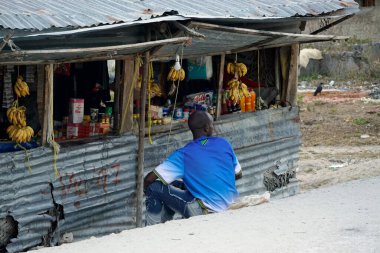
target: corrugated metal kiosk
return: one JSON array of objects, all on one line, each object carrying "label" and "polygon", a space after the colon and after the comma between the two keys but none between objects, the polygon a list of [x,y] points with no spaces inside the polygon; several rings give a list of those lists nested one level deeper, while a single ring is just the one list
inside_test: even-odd
[{"label": "corrugated metal kiosk", "polygon": [[[40,146],[26,151],[9,152],[0,154],[0,218],[1,234],[0,248],[9,252],[24,251],[39,245],[52,246],[58,244],[65,235],[72,234],[75,240],[117,232],[143,225],[143,211],[142,180],[144,172],[148,172],[160,163],[169,153],[190,141],[192,137],[185,124],[177,124],[172,127],[156,127],[152,129],[152,145],[146,137],[145,120],[140,119],[138,133],[132,124],[131,102],[129,98],[134,82],[135,59],[141,56],[144,61],[140,100],[141,106],[141,119],[145,119],[148,66],[149,61],[163,61],[172,60],[176,53],[183,55],[183,59],[202,56],[213,56],[218,66],[214,75],[217,84],[218,100],[215,127],[217,135],[224,136],[232,143],[243,169],[244,177],[236,183],[242,196],[270,190],[273,196],[288,196],[298,193],[298,185],[295,175],[300,144],[299,113],[296,103],[296,92],[299,43],[342,39],[334,36],[300,34],[300,29],[309,18],[344,17],[357,11],[357,4],[353,1],[289,1],[284,5],[274,3],[272,9],[259,1],[234,3],[251,6],[244,11],[235,11],[221,3],[217,10],[212,11],[214,4],[203,1],[193,3],[194,12],[181,9],[182,5],[170,8],[161,1],[137,4],[132,1],[100,1],[98,7],[89,7],[79,1],[68,1],[66,6],[51,0],[47,5],[8,10],[7,4],[0,8],[0,13],[8,13],[0,19],[4,41],[0,46],[0,66],[31,65],[36,66],[38,77],[37,91],[42,102],[42,133]],[[117,59],[116,95],[118,102],[119,117],[115,122],[118,135],[108,135],[74,144],[63,143],[58,154],[51,137],[53,95],[53,72],[55,64],[91,61]],[[237,53],[247,61],[256,63],[257,68],[262,67],[262,76],[257,72],[258,82],[271,86],[279,91],[277,98],[287,105],[271,109],[252,112],[221,115],[221,95],[225,62],[234,58]],[[30,12],[23,22],[9,22],[18,13]],[[73,10],[78,10],[72,18],[68,18]],[[86,15],[79,14],[85,5]],[[228,14],[227,16],[220,11],[224,8]],[[173,31],[168,36],[167,27]],[[55,15],[49,17],[49,11]],[[305,2],[316,2],[309,5]]]}]

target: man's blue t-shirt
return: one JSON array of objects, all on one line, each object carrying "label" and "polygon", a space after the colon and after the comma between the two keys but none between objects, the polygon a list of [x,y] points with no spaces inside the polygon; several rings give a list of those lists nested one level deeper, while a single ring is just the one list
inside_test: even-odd
[{"label": "man's blue t-shirt", "polygon": [[182,148],[177,150],[160,165],[154,170],[158,177],[166,183],[169,184],[175,180],[182,178],[186,187],[194,197],[200,199],[209,210],[216,212],[225,211],[238,195],[235,184],[235,176],[241,169],[240,165],[230,144],[224,138],[218,137],[200,137]]}]

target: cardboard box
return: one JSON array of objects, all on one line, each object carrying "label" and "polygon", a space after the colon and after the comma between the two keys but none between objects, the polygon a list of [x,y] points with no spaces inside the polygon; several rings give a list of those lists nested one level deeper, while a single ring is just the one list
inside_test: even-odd
[{"label": "cardboard box", "polygon": [[79,134],[79,125],[81,124],[75,124],[69,123],[67,126],[67,133],[66,131],[67,137],[68,139],[73,138],[78,138]]},{"label": "cardboard box", "polygon": [[109,133],[110,129],[110,124],[108,123],[90,123],[89,130],[89,136],[93,136],[102,135]]},{"label": "cardboard box", "polygon": [[163,117],[163,107],[151,105],[150,108],[150,114],[152,119],[162,119]]},{"label": "cardboard box", "polygon": [[69,123],[77,124],[83,122],[84,110],[84,99],[71,98],[69,102]]}]

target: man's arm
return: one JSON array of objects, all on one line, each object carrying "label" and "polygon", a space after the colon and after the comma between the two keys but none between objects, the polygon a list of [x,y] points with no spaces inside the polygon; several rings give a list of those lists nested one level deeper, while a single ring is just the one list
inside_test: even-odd
[{"label": "man's arm", "polygon": [[144,181],[144,192],[148,186],[155,181],[158,177],[152,170],[151,172],[150,172],[145,176]]}]

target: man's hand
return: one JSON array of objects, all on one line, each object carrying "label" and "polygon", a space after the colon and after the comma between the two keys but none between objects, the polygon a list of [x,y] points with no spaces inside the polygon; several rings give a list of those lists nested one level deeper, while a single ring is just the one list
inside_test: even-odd
[{"label": "man's hand", "polygon": [[235,175],[235,180],[238,180],[242,178],[242,171],[241,171],[236,174]]},{"label": "man's hand", "polygon": [[158,178],[156,174],[152,171],[150,172],[145,176],[144,181],[144,193],[146,189],[146,188]]}]

